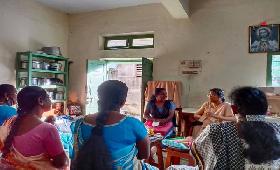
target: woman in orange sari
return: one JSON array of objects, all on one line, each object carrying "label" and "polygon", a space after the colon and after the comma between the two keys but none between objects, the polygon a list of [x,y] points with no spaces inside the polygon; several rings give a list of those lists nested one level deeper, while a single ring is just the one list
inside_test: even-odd
[{"label": "woman in orange sari", "polygon": [[18,116],[7,120],[0,129],[0,147],[2,154],[1,164],[0,168],[11,167],[14,169],[59,169],[67,166],[68,159],[64,151],[56,128],[52,125],[41,121],[40,119],[43,113],[50,110],[51,102],[45,90],[39,87],[29,86],[22,89],[17,96],[18,107],[17,112]]},{"label": "woman in orange sari", "polygon": [[208,95],[209,101],[204,103],[203,104],[199,110],[194,114],[194,118],[198,121],[193,123],[194,126],[192,135],[194,139],[195,138],[199,135],[206,126],[212,123],[215,123],[227,121],[236,121],[236,119],[232,111],[231,106],[229,103],[225,102],[224,92],[222,89],[216,88],[212,88],[214,89],[210,89]]}]

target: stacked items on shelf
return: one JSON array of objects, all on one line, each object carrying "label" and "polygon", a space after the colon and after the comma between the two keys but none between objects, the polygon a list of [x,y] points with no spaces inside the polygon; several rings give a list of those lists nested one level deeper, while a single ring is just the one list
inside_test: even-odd
[{"label": "stacked items on shelf", "polygon": [[68,58],[58,55],[52,55],[41,52],[17,52],[16,74],[17,76],[16,81],[17,89],[20,89],[26,86],[39,86],[45,89],[49,95],[52,101],[54,107],[61,104],[60,108],[63,108],[63,112],[66,113],[68,92],[68,86],[69,70],[68,72],[69,63]]}]

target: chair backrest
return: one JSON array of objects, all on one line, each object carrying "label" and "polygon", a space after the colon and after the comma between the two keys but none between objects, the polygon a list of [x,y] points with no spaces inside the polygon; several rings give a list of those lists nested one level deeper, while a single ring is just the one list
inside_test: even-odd
[{"label": "chair backrest", "polygon": [[182,108],[177,108],[176,107],[174,116],[172,120],[176,130],[175,129],[176,133],[176,136],[182,136],[181,125],[181,118]]},{"label": "chair backrest", "polygon": [[176,131],[179,137],[180,136],[192,136],[193,126],[192,127],[192,122],[196,120],[193,118],[193,114],[184,112],[183,113],[182,108],[176,108],[175,110],[176,122],[176,126],[177,130]]}]

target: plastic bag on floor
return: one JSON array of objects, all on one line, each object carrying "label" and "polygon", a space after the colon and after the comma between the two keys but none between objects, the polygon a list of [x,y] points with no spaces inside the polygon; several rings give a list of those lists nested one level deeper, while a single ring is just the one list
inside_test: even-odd
[{"label": "plastic bag on floor", "polygon": [[194,166],[180,165],[173,165],[169,166],[166,170],[199,170],[199,167],[198,166],[192,167]]}]

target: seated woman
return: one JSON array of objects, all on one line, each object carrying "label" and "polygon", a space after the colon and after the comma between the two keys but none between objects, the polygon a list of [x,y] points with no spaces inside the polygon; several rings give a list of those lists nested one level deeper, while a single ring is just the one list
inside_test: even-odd
[{"label": "seated woman", "polygon": [[164,136],[168,134],[167,133],[171,131],[173,127],[173,124],[174,112],[176,108],[175,104],[171,101],[170,100],[166,100],[167,96],[167,91],[163,88],[157,88],[156,87],[154,96],[152,96],[146,107],[145,114],[144,112],[144,117],[146,120],[145,125],[149,128],[153,128],[155,133],[160,133]]},{"label": "seated woman", "polygon": [[77,156],[74,162],[74,169],[80,170],[95,169],[105,170],[110,169],[125,169],[130,170],[137,169],[137,166],[144,165],[143,162],[137,160],[147,159],[150,153],[149,149],[150,147],[150,142],[144,124],[137,119],[121,114],[120,109],[125,104],[128,88],[125,83],[117,80],[110,80],[102,83],[98,88],[98,99],[99,97],[98,105],[99,113],[88,115],[83,118],[77,120],[74,125],[75,147]]},{"label": "seated woman", "polygon": [[68,159],[64,151],[56,128],[52,125],[41,121],[40,119],[43,113],[44,112],[50,110],[51,102],[45,90],[39,87],[33,86],[29,86],[22,89],[19,93],[17,97],[18,108],[17,112],[18,116],[12,118],[6,121],[1,128],[0,133],[1,133],[0,140],[0,148],[2,153],[1,168],[4,166],[9,166],[15,169],[58,169],[67,166]]},{"label": "seated woman", "polygon": [[280,124],[266,122],[265,117],[268,105],[265,94],[257,88],[249,87],[243,87],[236,89],[229,95],[233,103],[233,109],[237,118],[237,122],[225,122],[217,124],[215,123],[206,127],[193,143],[193,150],[197,160],[203,160],[203,163],[199,161],[202,169],[272,169],[280,169]]},{"label": "seated woman", "polygon": [[204,103],[203,104],[199,110],[195,113],[194,118],[199,121],[193,123],[194,125],[193,132],[192,136],[194,137],[192,138],[196,138],[206,126],[212,123],[218,122],[229,121],[236,121],[236,119],[232,111],[231,106],[229,103],[225,102],[224,93],[225,92],[221,89],[217,88],[214,88],[209,90],[209,94],[207,95],[209,99],[209,101]]},{"label": "seated woman", "polygon": [[11,106],[16,104],[16,94],[17,92],[14,86],[9,84],[1,84],[0,87],[0,125],[2,125],[4,121],[16,115],[16,109]]}]

